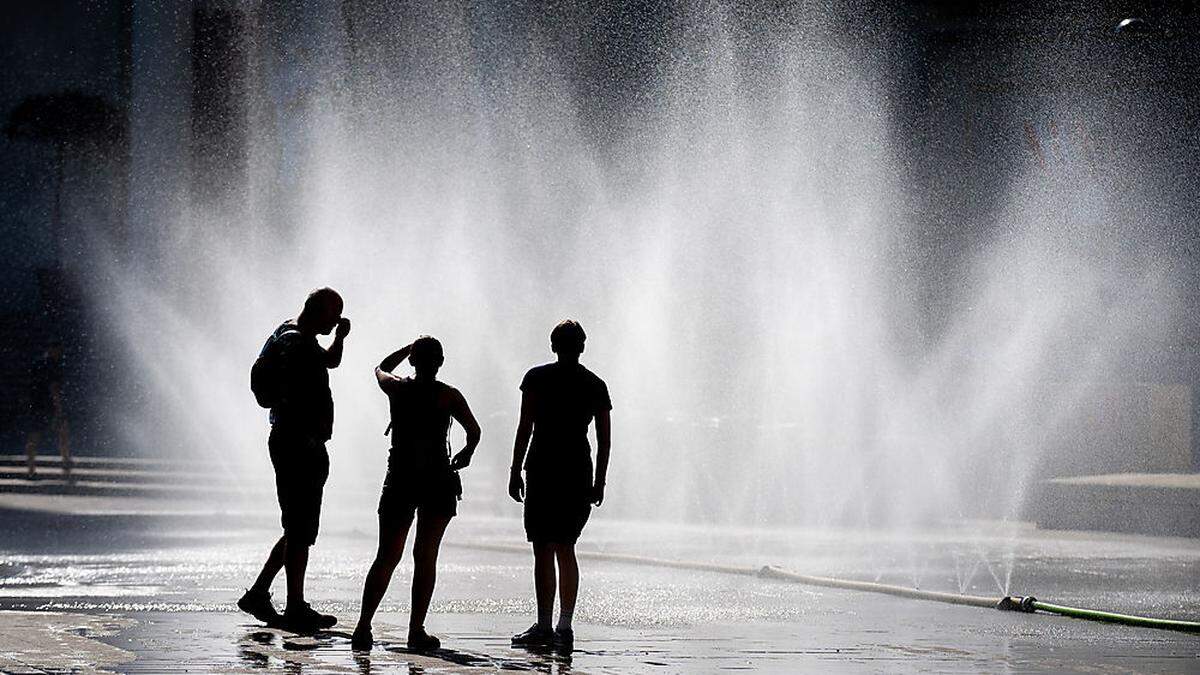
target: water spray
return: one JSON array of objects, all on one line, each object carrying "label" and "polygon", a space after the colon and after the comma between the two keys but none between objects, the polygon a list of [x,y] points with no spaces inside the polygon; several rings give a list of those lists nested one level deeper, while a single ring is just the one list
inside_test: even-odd
[{"label": "water spray", "polygon": [[[1041,601],[1032,596],[1007,596],[999,598],[925,590],[903,586],[798,573],[771,566],[756,567],[659,558],[629,554],[577,551],[578,558],[684,570],[712,572],[780,581],[796,584],[882,594],[906,598],[1032,614],[1038,611],[1078,619],[1200,634],[1200,622],[1139,616],[1092,609],[1067,606]],[[499,544],[446,544],[470,549],[514,553],[528,553],[527,547]]]}]

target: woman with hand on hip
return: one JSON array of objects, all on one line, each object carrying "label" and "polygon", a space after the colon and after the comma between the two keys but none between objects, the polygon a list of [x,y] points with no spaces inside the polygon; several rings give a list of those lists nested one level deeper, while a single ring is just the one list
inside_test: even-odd
[{"label": "woman with hand on hip", "polygon": [[[455,513],[462,490],[457,471],[468,466],[480,438],[480,428],[460,391],[436,379],[437,373],[444,360],[442,345],[433,337],[423,336],[385,358],[376,369],[377,383],[388,397],[392,423],[388,467],[378,510],[380,531],[378,552],[365,580],[360,617],[351,640],[354,650],[369,650],[374,642],[370,624],[400,559],[410,527],[416,522],[412,595],[407,643],[411,651],[437,650],[441,641],[426,632],[424,624],[436,580],[436,563],[442,536]],[[447,435],[452,418],[462,425],[466,433],[466,446],[451,459]],[[398,377],[391,372],[407,357],[416,372],[412,377]]]}]

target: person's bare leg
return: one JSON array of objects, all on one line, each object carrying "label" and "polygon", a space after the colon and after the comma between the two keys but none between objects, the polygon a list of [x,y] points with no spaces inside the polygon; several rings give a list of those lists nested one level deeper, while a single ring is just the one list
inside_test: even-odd
[{"label": "person's bare leg", "polygon": [[32,477],[36,475],[36,453],[41,440],[41,432],[28,432],[25,450],[27,458],[28,475]]},{"label": "person's bare leg", "polygon": [[72,459],[70,451],[70,436],[68,423],[60,420],[58,427],[57,441],[62,463],[64,477],[71,478],[72,463]]},{"label": "person's bare leg", "polygon": [[558,566],[560,603],[560,616],[557,629],[572,629],[573,614],[576,604],[579,581],[579,570],[574,545],[563,544],[556,547],[556,557]]},{"label": "person's bare leg", "polygon": [[289,542],[285,544],[284,555],[284,567],[286,576],[287,596],[286,607],[300,609],[304,603],[304,580],[309,554],[309,545],[300,546]]},{"label": "person's bare leg", "polygon": [[441,541],[451,518],[442,516],[429,518],[423,517],[418,519],[414,548],[414,570],[409,628],[410,633],[423,629],[436,581],[436,566]]},{"label": "person's bare leg", "polygon": [[555,544],[534,544],[534,564],[535,592],[537,605],[538,625],[549,630],[553,627],[553,612],[555,597],[556,576],[555,567]]},{"label": "person's bare leg", "polygon": [[284,565],[284,555],[286,548],[286,537],[282,535],[272,548],[266,561],[261,571],[250,590],[257,592],[268,592],[276,577]]},{"label": "person's bare leg", "polygon": [[354,631],[370,630],[374,615],[389,585],[395,568],[401,559],[408,532],[412,521],[407,519],[402,522],[386,526],[381,522],[377,554],[368,572],[364,583],[358,624]]}]

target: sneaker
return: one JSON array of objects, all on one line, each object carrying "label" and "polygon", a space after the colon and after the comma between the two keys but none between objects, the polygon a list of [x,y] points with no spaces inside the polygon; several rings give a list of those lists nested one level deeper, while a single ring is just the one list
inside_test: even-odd
[{"label": "sneaker", "polygon": [[548,627],[544,627],[538,624],[534,624],[530,628],[523,632],[514,636],[511,641],[512,646],[548,646],[552,644],[554,639],[554,633]]},{"label": "sneaker", "polygon": [[308,603],[302,603],[298,608],[288,607],[283,614],[283,623],[286,629],[299,633],[312,632],[330,628],[336,624],[337,620],[334,616],[320,613],[313,610]]},{"label": "sneaker", "polygon": [[356,628],[351,637],[351,647],[352,651],[370,652],[373,646],[373,635],[370,629],[366,629]]},{"label": "sneaker", "polygon": [[573,650],[574,633],[572,628],[559,628],[554,631],[553,638],[553,642],[555,647],[560,649]]},{"label": "sneaker", "polygon": [[436,650],[440,648],[440,640],[436,637],[427,633],[423,627],[415,630],[410,629],[407,640],[407,646],[410,651],[417,652],[426,652]]},{"label": "sneaker", "polygon": [[251,615],[258,620],[269,624],[278,620],[279,616],[271,601],[271,593],[264,591],[256,591],[252,589],[246,591],[237,603],[238,608]]}]

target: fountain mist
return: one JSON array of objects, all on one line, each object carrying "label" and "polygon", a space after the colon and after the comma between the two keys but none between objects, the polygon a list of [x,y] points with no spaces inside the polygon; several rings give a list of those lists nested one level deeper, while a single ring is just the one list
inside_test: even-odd
[{"label": "fountain mist", "polygon": [[[354,324],[343,365],[332,377],[337,410],[332,488],[349,488],[366,504],[383,471],[386,406],[370,371],[384,354],[422,332],[441,337],[448,353],[443,378],[465,391],[486,431],[467,491],[498,493],[510,449],[521,374],[549,357],[547,332],[561,317],[577,317],[590,333],[585,362],[609,381],[616,410],[609,514],[719,523],[904,527],[969,516],[1016,518],[1040,467],[1052,464],[1085,419],[1107,405],[1095,383],[1116,378],[1121,355],[1158,344],[1170,330],[1175,299],[1171,276],[1152,256],[1153,227],[1122,239],[1112,235],[1121,218],[1108,186],[1067,158],[1047,171],[1032,158],[1005,187],[987,234],[944,259],[907,208],[916,187],[906,184],[882,62],[865,56],[847,17],[822,5],[769,16],[713,7],[677,12],[651,30],[626,15],[559,9],[550,14],[416,2],[398,14],[311,8],[298,17],[264,5],[249,21],[246,178],[225,201],[193,200],[185,180],[168,182],[144,213],[145,256],[115,272],[120,337],[127,346],[143,403],[118,406],[131,444],[145,452],[197,454],[265,466],[266,423],[247,390],[247,370],[263,338],[318,284],[340,289]],[[614,62],[625,48],[601,40],[610,21],[625,21],[640,41],[626,63]],[[153,148],[140,155],[144,182],[154,175]]]}]

